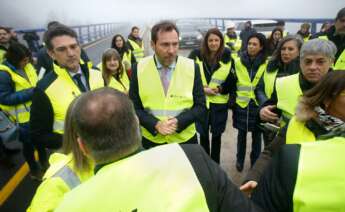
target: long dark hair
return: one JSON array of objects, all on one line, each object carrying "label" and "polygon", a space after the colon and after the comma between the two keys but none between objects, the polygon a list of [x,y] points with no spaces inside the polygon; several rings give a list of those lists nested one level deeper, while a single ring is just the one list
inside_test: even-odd
[{"label": "long dark hair", "polygon": [[30,61],[32,61],[31,53],[29,49],[25,46],[24,45],[17,42],[12,42],[9,47],[5,55],[6,60],[12,65],[16,67],[17,68],[19,68],[20,63],[23,59],[28,58],[29,58]]},{"label": "long dark hair", "polygon": [[268,45],[269,51],[272,51],[269,53],[272,53],[275,49],[277,45],[277,44],[279,41],[276,43],[274,43],[274,33],[278,31],[281,33],[281,37],[283,37],[283,30],[280,28],[277,27],[273,29],[270,36],[268,40]]},{"label": "long dark hair", "polygon": [[289,41],[295,41],[299,52],[302,46],[303,42],[298,36],[292,35],[288,35],[280,40],[276,49],[273,53],[271,58],[270,61],[276,61],[282,63],[281,56],[281,50],[284,44]]},{"label": "long dark hair", "polygon": [[[127,44],[126,46],[126,42],[123,36],[119,34],[116,34],[112,39],[111,44],[111,48],[115,49],[120,53],[121,57],[122,57],[124,53],[128,53],[129,50]],[[117,47],[116,44],[116,40],[119,36],[123,42],[123,47],[121,48]]]},{"label": "long dark hair", "polygon": [[[218,28],[211,28],[213,29],[209,29],[205,35],[205,36],[201,45],[201,56],[207,60],[205,61],[209,64],[214,64],[221,60],[222,55],[224,51],[224,39],[222,34],[219,30]],[[211,52],[208,45],[208,39],[211,34],[213,34],[219,37],[220,39],[220,46],[216,53],[215,57],[212,58],[211,56]]]}]

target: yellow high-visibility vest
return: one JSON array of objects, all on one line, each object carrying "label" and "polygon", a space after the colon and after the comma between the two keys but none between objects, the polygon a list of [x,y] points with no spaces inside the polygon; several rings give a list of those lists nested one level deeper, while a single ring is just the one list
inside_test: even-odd
[{"label": "yellow high-visibility vest", "polygon": [[120,82],[119,81],[114,78],[116,77],[111,76],[110,81],[108,85],[108,86],[118,90],[122,92],[128,92],[129,90],[129,88],[130,82],[126,72],[124,72],[121,77]]},{"label": "yellow high-visibility vest", "polygon": [[137,62],[138,62],[142,59],[144,58],[144,47],[143,43],[142,46],[140,46],[134,41],[130,39],[128,39],[129,42],[133,49],[133,50],[132,54],[133,52],[134,56],[135,57]]},{"label": "yellow high-visibility vest", "polygon": [[83,182],[90,178],[93,174],[93,169],[81,171],[77,170],[74,166],[74,161],[71,155],[66,155],[59,153],[55,153],[50,156],[49,160],[50,166],[43,177],[43,181],[37,189],[29,208],[28,207],[27,212],[47,212],[54,211],[59,204],[62,200],[65,194],[70,191]]},{"label": "yellow high-visibility vest", "polygon": [[[242,44],[242,40],[238,38],[234,39],[230,38],[226,33],[224,36],[224,45],[229,48],[230,48],[232,53],[237,53],[241,48]],[[227,43],[232,43],[233,45],[231,46],[227,45]]]},{"label": "yellow high-visibility vest", "polygon": [[279,78],[276,81],[276,89],[278,102],[277,103],[277,108],[281,110],[282,112],[282,117],[283,121],[281,125],[282,126],[284,126],[290,119],[295,113],[296,108],[298,103],[299,97],[303,94],[299,83],[299,73],[288,76]]},{"label": "yellow high-visibility vest", "polygon": [[[57,75],[57,79],[45,90],[45,92],[51,102],[54,114],[54,120],[53,131],[56,133],[63,134],[65,116],[69,105],[73,100],[75,98],[81,94],[80,90],[69,74],[67,70],[55,64],[54,65],[54,71]],[[89,72],[89,79],[90,91],[104,86],[104,82],[100,71],[91,69]],[[63,90],[63,95],[60,94]]]},{"label": "yellow high-visibility vest", "polygon": [[306,142],[312,142],[316,140],[314,133],[309,130],[305,125],[305,123],[298,121],[294,115],[290,120],[288,126],[286,134],[286,144],[296,144]]},{"label": "yellow high-visibility vest", "polygon": [[[147,111],[160,120],[165,120],[172,117],[175,117],[185,110],[193,107],[193,93],[195,69],[194,61],[190,59],[180,56],[178,57],[175,69],[172,74],[169,87],[166,96],[162,85],[159,73],[155,64],[153,56],[148,56],[138,63],[138,68],[137,73],[138,79],[139,95],[144,108]],[[195,124],[193,123],[181,132],[166,136],[159,134],[155,136],[143,127],[141,127],[142,135],[147,139],[156,143],[180,143],[185,142],[194,136],[196,132]]]},{"label": "yellow high-visibility vest", "polygon": [[[15,88],[15,92],[19,92],[19,91],[35,87],[38,80],[37,74],[35,69],[31,63],[29,63],[24,67],[23,71],[27,74],[28,79],[24,78],[9,67],[5,65],[0,65],[0,70],[9,73],[9,74],[11,78],[14,83]],[[30,111],[31,101],[27,101],[27,102],[20,104],[12,106],[4,105],[0,105],[1,108],[11,114],[12,118],[15,119],[18,117],[18,122],[20,123],[24,123],[29,122],[30,116]]]},{"label": "yellow high-visibility vest", "polygon": [[94,176],[67,194],[62,202],[56,210],[58,212],[85,212],[132,211],[139,211],[204,212],[209,211],[204,191],[192,166],[189,160],[180,146],[176,144],[170,144],[168,145],[163,145],[144,151],[102,167]]},{"label": "yellow high-visibility vest", "polygon": [[2,64],[3,63],[5,59],[5,55],[7,51],[3,49],[0,49],[0,64]]},{"label": "yellow high-visibility vest", "polygon": [[[212,73],[211,79],[208,85],[207,83],[203,66],[203,61],[201,61],[197,56],[196,60],[195,60],[199,67],[203,86],[207,86],[211,88],[216,88],[222,84],[226,79],[230,72],[231,64],[231,60],[227,63],[223,63],[222,61],[218,62],[220,63],[220,67]],[[228,103],[229,98],[229,94],[219,94],[214,96],[210,96],[206,95],[207,107],[208,109],[209,107],[209,103],[224,104]]]},{"label": "yellow high-visibility vest", "polygon": [[276,77],[278,73],[278,69],[275,70],[270,72],[266,71],[265,72],[263,77],[264,77],[265,88],[263,89],[265,89],[265,93],[268,99],[270,99],[272,94],[274,90],[274,83],[276,79]]},{"label": "yellow high-visibility vest", "polygon": [[236,93],[237,95],[236,100],[236,104],[243,108],[247,107],[250,101],[250,100],[254,100],[257,105],[258,105],[255,94],[255,89],[267,66],[267,63],[264,63],[259,67],[257,72],[252,82],[252,80],[251,80],[247,69],[242,63],[240,57],[236,57],[238,58],[235,58],[235,67],[237,79],[237,85],[236,83],[237,89]]},{"label": "yellow high-visibility vest", "polygon": [[345,211],[345,185],[344,181],[345,171],[344,167],[345,155],[345,137],[336,137],[323,141],[308,143],[303,143],[301,144],[296,182],[293,194],[293,212],[310,212],[323,211],[332,212]]}]

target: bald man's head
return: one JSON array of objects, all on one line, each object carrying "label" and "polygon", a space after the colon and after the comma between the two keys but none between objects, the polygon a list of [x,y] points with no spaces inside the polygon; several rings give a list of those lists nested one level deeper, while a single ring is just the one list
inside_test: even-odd
[{"label": "bald man's head", "polygon": [[140,138],[139,127],[132,102],[128,97],[128,96],[114,89],[107,87],[88,92],[82,95],[77,101],[72,114],[74,118],[78,135],[81,139],[93,158],[98,163],[106,163],[128,155],[137,150],[140,145]]}]

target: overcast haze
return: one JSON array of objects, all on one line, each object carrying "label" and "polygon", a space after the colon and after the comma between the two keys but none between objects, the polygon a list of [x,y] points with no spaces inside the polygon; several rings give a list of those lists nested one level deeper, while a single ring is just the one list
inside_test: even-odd
[{"label": "overcast haze", "polygon": [[236,1],[232,0],[213,0],[209,1],[201,0],[174,0],[170,1],[162,0],[79,0],[62,0],[56,1],[44,0],[1,0],[0,16],[0,25],[11,26],[18,29],[37,28],[45,27],[46,23],[52,20],[56,20],[64,23],[68,25],[77,25],[93,23],[116,22],[126,21],[135,22],[144,22],[156,19],[167,19],[185,17],[221,17],[270,18],[334,18],[338,10],[345,6],[344,0],[291,0],[287,1],[277,0],[240,0]]}]

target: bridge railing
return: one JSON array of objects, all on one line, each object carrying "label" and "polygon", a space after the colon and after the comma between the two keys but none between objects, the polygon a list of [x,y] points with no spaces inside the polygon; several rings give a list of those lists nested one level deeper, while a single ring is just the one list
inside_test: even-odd
[{"label": "bridge railing", "polygon": [[228,21],[237,21],[258,20],[280,20],[285,21],[285,27],[289,32],[294,34],[295,33],[299,30],[301,24],[304,23],[308,23],[312,26],[311,27],[310,31],[312,34],[318,32],[321,27],[322,24],[326,22],[334,22],[334,19],[323,19],[319,18],[319,19],[298,18],[241,18],[221,17],[207,17],[203,18],[192,18],[195,19],[207,21],[211,24],[217,27],[221,30],[225,31],[225,22]]},{"label": "bridge railing", "polygon": [[[74,29],[78,35],[78,37],[80,44],[84,45],[104,37],[109,36],[115,33],[123,30],[123,28],[127,27],[128,23],[104,23],[100,24],[83,25],[75,26],[69,26]],[[36,32],[40,39],[41,43],[43,39],[43,35],[46,30],[47,29],[39,28],[37,29],[32,29],[16,30],[16,31],[18,35],[18,39],[24,43],[26,43],[23,38],[24,33],[29,32]]]}]

